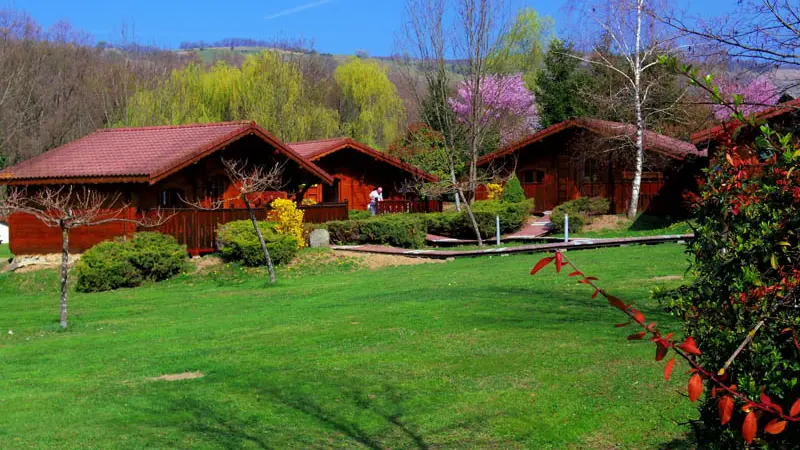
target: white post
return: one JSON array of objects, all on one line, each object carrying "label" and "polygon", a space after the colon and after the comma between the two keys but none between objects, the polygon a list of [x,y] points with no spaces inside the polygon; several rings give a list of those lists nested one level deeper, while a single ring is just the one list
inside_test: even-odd
[{"label": "white post", "polygon": [[569,240],[569,221],[568,214],[565,214],[564,219],[564,242],[568,242]]},{"label": "white post", "polygon": [[498,247],[501,243],[500,230],[500,218],[498,214],[496,217],[496,244]]}]

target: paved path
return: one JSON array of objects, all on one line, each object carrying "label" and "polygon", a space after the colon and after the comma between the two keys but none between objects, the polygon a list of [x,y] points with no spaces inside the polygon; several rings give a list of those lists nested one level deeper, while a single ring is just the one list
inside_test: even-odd
[{"label": "paved path", "polygon": [[621,238],[595,239],[577,239],[564,242],[525,245],[510,247],[489,247],[485,249],[471,250],[412,250],[387,246],[374,245],[334,246],[330,247],[335,250],[344,250],[356,252],[370,253],[441,259],[464,257],[470,257],[524,253],[535,253],[566,249],[574,250],[621,246],[635,244],[657,244],[671,242],[681,242],[693,239],[693,234],[685,234],[681,235],[669,235]]}]

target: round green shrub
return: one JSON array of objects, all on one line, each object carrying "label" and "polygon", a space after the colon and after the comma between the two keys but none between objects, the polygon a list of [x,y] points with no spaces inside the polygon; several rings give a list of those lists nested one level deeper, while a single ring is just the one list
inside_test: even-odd
[{"label": "round green shrub", "polygon": [[76,289],[81,292],[96,292],[112,290],[122,287],[133,287],[139,285],[142,279],[142,273],[130,262],[128,249],[124,242],[112,241],[107,241],[98,244],[84,252],[74,268],[77,275]]},{"label": "round green shrub", "polygon": [[501,196],[501,201],[509,203],[519,203],[525,201],[526,197],[523,189],[519,180],[516,175],[512,175],[505,184],[503,192]]},{"label": "round green shrub", "polygon": [[165,280],[181,272],[186,266],[186,248],[178,243],[176,239],[172,236],[154,232],[141,232],[135,234],[127,244],[128,248],[128,259],[141,273],[143,278],[154,281],[160,281]]},{"label": "round green shrub", "polygon": [[[253,267],[265,265],[266,261],[256,233],[251,221],[247,220],[219,224],[217,232],[217,246],[220,256],[227,261],[237,262],[244,265]],[[259,228],[265,241],[271,259],[274,265],[288,264],[297,254],[298,250],[298,243],[294,237],[277,233],[274,229],[275,224],[268,222],[259,222]]]},{"label": "round green shrub", "polygon": [[186,267],[187,255],[185,247],[178,244],[174,237],[152,232],[136,233],[130,240],[106,241],[94,246],[83,254],[76,265],[77,279],[76,289],[82,292],[95,292],[111,290],[123,287],[137,287],[143,280],[160,281],[165,280],[179,273]]}]

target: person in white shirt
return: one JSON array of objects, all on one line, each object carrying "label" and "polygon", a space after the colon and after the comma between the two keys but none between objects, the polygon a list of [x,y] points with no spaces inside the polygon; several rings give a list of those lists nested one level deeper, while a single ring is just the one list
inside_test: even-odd
[{"label": "person in white shirt", "polygon": [[381,186],[376,188],[376,189],[370,192],[369,197],[370,201],[369,204],[369,208],[373,217],[377,212],[377,202],[383,201],[382,190]]}]

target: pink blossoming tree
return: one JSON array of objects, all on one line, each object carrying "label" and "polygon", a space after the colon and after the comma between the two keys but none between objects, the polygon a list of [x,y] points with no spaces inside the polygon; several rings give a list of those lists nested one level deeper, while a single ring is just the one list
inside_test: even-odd
[{"label": "pink blossoming tree", "polygon": [[450,106],[457,115],[461,122],[468,123],[473,117],[477,117],[483,125],[494,122],[500,129],[501,141],[503,145],[516,141],[538,129],[540,125],[540,119],[538,113],[534,94],[528,90],[521,75],[504,76],[500,75],[491,75],[481,80],[479,91],[480,99],[477,103],[482,110],[474,115],[472,109],[473,101],[470,83],[461,82],[455,97],[448,100]]},{"label": "pink blossoming tree", "polygon": [[[721,80],[718,84],[722,97],[730,103],[733,103],[733,96],[736,94],[741,95],[743,102],[739,109],[745,116],[762,111],[772,105],[775,105],[780,96],[780,90],[771,81],[768,77],[762,75],[756,78],[749,83],[745,85],[730,81]],[[715,117],[720,120],[725,120],[731,117],[732,111],[729,106],[723,105],[714,105],[713,109]]]}]

